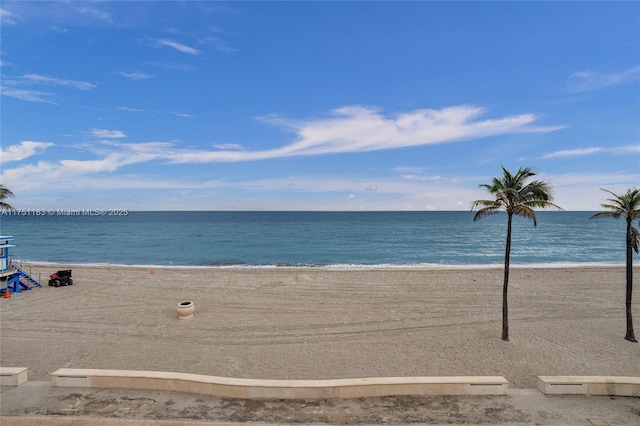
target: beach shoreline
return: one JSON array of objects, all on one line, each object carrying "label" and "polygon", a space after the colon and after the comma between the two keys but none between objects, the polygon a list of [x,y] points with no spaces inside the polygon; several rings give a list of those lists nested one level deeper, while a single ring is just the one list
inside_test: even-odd
[{"label": "beach shoreline", "polygon": [[[161,269],[173,269],[250,270],[275,269],[284,270],[292,270],[317,269],[330,271],[335,270],[355,271],[364,270],[463,270],[467,271],[491,269],[504,269],[504,262],[485,264],[445,264],[441,263],[413,264],[306,264],[302,265],[292,264],[254,264],[197,265],[181,264],[156,264],[90,263],[33,261],[20,259],[16,259],[15,263],[40,270],[45,269],[57,270],[61,269],[86,268]],[[556,262],[552,263],[530,263],[524,264],[510,263],[510,269],[573,269],[596,268],[625,268],[625,263],[593,262]]]},{"label": "beach shoreline", "polygon": [[[49,380],[49,375],[58,368],[96,368],[171,371],[227,377],[266,379],[317,379],[375,377],[486,375],[504,375],[514,388],[534,388],[536,375],[605,375],[640,376],[640,345],[624,341],[624,266],[595,266],[572,268],[512,268],[510,283],[510,342],[500,341],[502,281],[502,268],[406,268],[336,269],[313,267],[233,268],[198,268],[95,266],[32,264],[33,268],[45,277],[59,269],[73,269],[74,286],[36,288],[1,301],[1,366],[29,366],[31,380]],[[190,320],[177,320],[176,307],[183,300],[194,301],[196,315]],[[633,317],[640,318],[640,304],[636,285]]]}]

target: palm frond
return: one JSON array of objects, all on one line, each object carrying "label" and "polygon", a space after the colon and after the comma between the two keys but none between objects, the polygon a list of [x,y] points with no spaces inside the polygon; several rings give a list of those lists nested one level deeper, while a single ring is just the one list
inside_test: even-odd
[{"label": "palm frond", "polygon": [[4,185],[0,184],[0,209],[13,211],[15,208],[9,204],[1,200],[3,200],[15,197],[15,194],[10,190],[6,187]]},{"label": "palm frond", "polygon": [[537,225],[536,215],[535,210],[523,204],[519,204],[513,208],[512,213],[515,215],[529,219],[533,220],[534,227],[538,226]]},{"label": "palm frond", "polygon": [[525,201],[527,202],[523,203],[525,205],[532,208],[549,209],[559,211],[564,211],[564,209],[556,204],[546,200],[534,199],[536,200]]},{"label": "palm frond", "polygon": [[622,216],[630,220],[633,220],[640,217],[640,191],[636,188],[628,189],[626,193],[622,194],[617,194],[602,187],[602,190],[612,195],[612,198],[607,199],[607,202],[600,205],[609,215],[600,214],[594,215],[594,218],[599,217],[612,217],[617,219]]},{"label": "palm frond", "polygon": [[514,180],[521,182],[523,182],[530,177],[535,176],[536,174],[531,167],[520,167],[518,171],[514,177]]},{"label": "palm frond", "polygon": [[627,198],[628,202],[628,217],[632,220],[637,219],[635,218],[640,218],[640,190],[635,188],[631,189],[625,194]]},{"label": "palm frond", "polygon": [[637,253],[639,253],[640,249],[640,231],[636,228],[632,226],[630,228],[629,237],[629,241],[631,244],[632,249]]},{"label": "palm frond", "polygon": [[623,212],[624,210],[623,206],[619,203],[615,203],[615,200],[607,200],[613,202],[613,204],[602,203],[600,207],[606,210],[613,211],[618,211]]},{"label": "palm frond", "polygon": [[496,193],[502,191],[504,187],[502,182],[499,180],[495,178],[493,178],[491,184],[481,184],[478,186],[485,189],[490,193]]},{"label": "palm frond", "polygon": [[601,206],[605,210],[592,215],[589,219],[608,218],[618,219],[622,217],[626,218],[628,226],[627,239],[628,244],[637,254],[640,249],[640,232],[632,224],[634,220],[640,217],[640,190],[636,188],[629,188],[625,194],[617,194],[602,187],[602,190],[612,195],[612,198],[606,200],[610,203],[602,203]]},{"label": "palm frond", "polygon": [[6,187],[4,185],[0,184],[0,200],[7,198],[11,198],[15,197],[15,194],[10,190]]},{"label": "palm frond", "polygon": [[500,207],[486,207],[478,210],[474,216],[474,219],[473,217],[474,222],[479,220],[487,216],[497,214],[500,212]]},{"label": "palm frond", "polygon": [[[505,181],[509,181],[513,179],[512,175],[509,170],[508,170],[503,166],[501,166],[503,173],[503,178]],[[494,180],[496,179],[498,178],[494,178]]]},{"label": "palm frond", "polygon": [[521,194],[517,188],[510,186],[512,187],[505,187],[504,191],[503,192],[507,199],[511,202],[517,202],[521,200]]},{"label": "palm frond", "polygon": [[[493,177],[490,184],[480,184],[479,187],[486,189],[489,193],[495,196],[495,200],[477,200],[472,205],[472,210],[477,208],[498,210],[503,209],[514,214],[520,215],[534,220],[534,226],[536,222],[534,208],[550,208],[558,210],[564,210],[552,202],[553,197],[549,186],[546,182],[538,180],[526,181],[537,174],[529,167],[520,167],[514,175],[502,165],[503,177]],[[476,220],[496,211],[479,213],[473,218]]]},{"label": "palm frond", "polygon": [[603,211],[595,214],[590,217],[589,219],[593,219],[608,218],[618,219],[622,216],[622,212],[612,211]]},{"label": "palm frond", "polygon": [[534,199],[547,200],[552,201],[553,197],[549,187],[545,182],[539,181],[535,181],[528,184],[520,190],[524,198],[529,199]]},{"label": "palm frond", "polygon": [[499,208],[501,207],[501,203],[500,203],[495,200],[477,200],[472,203],[471,209],[472,211],[478,207],[487,208]]}]

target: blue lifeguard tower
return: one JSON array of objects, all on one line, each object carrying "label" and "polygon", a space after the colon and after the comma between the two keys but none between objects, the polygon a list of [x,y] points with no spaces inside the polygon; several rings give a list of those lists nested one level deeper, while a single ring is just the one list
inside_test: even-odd
[{"label": "blue lifeguard tower", "polygon": [[12,261],[10,254],[10,248],[15,247],[15,244],[11,244],[14,238],[13,236],[0,236],[0,295],[6,295],[6,292],[13,293],[19,293],[23,290],[31,290],[30,284],[40,287],[43,287],[39,282],[31,277]]}]

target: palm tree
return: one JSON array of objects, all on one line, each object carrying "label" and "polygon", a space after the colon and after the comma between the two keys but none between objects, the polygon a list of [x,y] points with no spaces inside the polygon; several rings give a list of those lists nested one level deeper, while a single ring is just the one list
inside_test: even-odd
[{"label": "palm tree", "polygon": [[471,210],[479,208],[474,217],[474,222],[486,216],[499,213],[502,209],[506,211],[508,220],[504,267],[502,322],[502,340],[509,341],[508,316],[508,288],[512,225],[513,216],[516,215],[533,220],[534,227],[537,226],[535,208],[551,208],[562,210],[562,208],[552,203],[551,189],[545,181],[534,180],[527,183],[528,179],[536,175],[530,167],[521,167],[514,176],[503,166],[503,178],[493,178],[491,184],[481,184],[480,187],[485,189],[496,198],[488,200],[477,200],[473,202]]},{"label": "palm tree", "polygon": [[623,216],[627,221],[626,239],[626,334],[625,339],[631,342],[637,342],[634,334],[631,309],[632,303],[633,271],[632,264],[633,260],[632,249],[638,254],[640,247],[640,231],[633,226],[632,222],[636,219],[640,219],[640,190],[636,188],[632,188],[627,190],[626,194],[619,195],[605,189],[602,189],[613,196],[613,198],[607,199],[608,203],[601,204],[601,207],[606,210],[593,215],[590,219],[605,218],[611,218],[618,219]]},{"label": "palm tree", "polygon": [[7,188],[3,185],[0,184],[0,209],[5,210],[14,210],[14,207],[3,201],[7,198],[11,198],[16,196]]}]

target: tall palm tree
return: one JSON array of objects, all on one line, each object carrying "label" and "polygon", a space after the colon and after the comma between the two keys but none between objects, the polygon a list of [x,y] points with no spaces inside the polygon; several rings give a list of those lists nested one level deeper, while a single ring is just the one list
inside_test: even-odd
[{"label": "tall palm tree", "polygon": [[0,184],[0,209],[5,210],[14,210],[14,207],[4,201],[5,199],[15,197],[15,195],[7,188],[3,185]]},{"label": "tall palm tree", "polygon": [[611,218],[618,219],[623,216],[627,221],[626,237],[626,332],[625,339],[631,342],[637,342],[634,334],[631,309],[633,280],[633,260],[632,249],[638,254],[640,247],[640,231],[634,227],[632,222],[636,219],[640,219],[640,190],[636,188],[632,188],[627,190],[626,194],[619,195],[605,189],[604,190],[614,197],[606,200],[609,202],[601,204],[601,207],[606,210],[593,215],[590,219],[605,218]]},{"label": "tall palm tree", "polygon": [[493,177],[491,184],[480,184],[479,186],[485,189],[496,198],[485,200],[477,200],[473,202],[471,210],[478,209],[474,217],[474,222],[488,215],[496,214],[503,210],[507,212],[507,232],[505,253],[503,291],[502,322],[502,340],[509,341],[508,315],[508,289],[512,226],[513,215],[531,219],[537,227],[535,208],[550,208],[562,210],[562,208],[552,203],[551,189],[548,184],[543,181],[535,180],[526,182],[537,174],[529,167],[522,167],[514,174],[510,173],[503,165],[502,169],[504,175],[500,178]]}]

